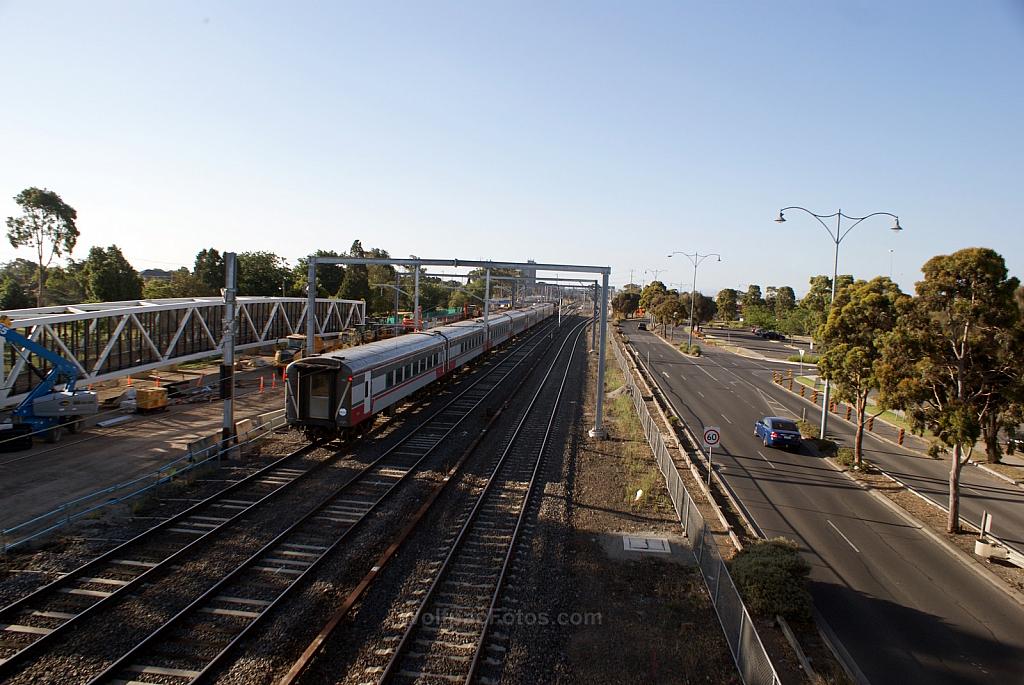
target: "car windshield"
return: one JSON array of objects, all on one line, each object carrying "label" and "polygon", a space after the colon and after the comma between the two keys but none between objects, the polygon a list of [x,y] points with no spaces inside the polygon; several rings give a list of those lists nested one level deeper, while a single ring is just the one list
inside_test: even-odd
[{"label": "car windshield", "polygon": [[791,431],[795,432],[799,430],[793,422],[785,420],[774,420],[772,423],[772,427],[777,430]]}]

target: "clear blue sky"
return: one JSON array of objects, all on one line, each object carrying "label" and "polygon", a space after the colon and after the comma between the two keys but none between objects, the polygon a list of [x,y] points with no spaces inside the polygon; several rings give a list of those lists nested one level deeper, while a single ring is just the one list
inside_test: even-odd
[{"label": "clear blue sky", "polygon": [[[926,258],[970,246],[992,247],[1004,255],[1012,274],[1024,276],[1024,6],[1020,0],[860,2],[430,2],[372,3],[188,2],[0,2],[0,217],[17,213],[11,197],[29,185],[52,188],[78,210],[81,239],[73,256],[83,259],[89,246],[117,243],[137,268],[189,266],[199,248],[273,251],[292,260],[319,248],[344,251],[355,238],[400,256],[608,264],[617,286],[656,267],[665,282],[691,282],[692,267],[668,251],[721,252],[723,261],[702,264],[697,286],[709,293],[743,284],[790,285],[803,292],[810,274],[831,272],[833,243],[813,219],[790,212],[786,225],[771,222],[780,206],[802,205],[821,213],[890,211],[900,215],[905,231],[894,235],[883,217],[859,225],[841,245],[840,270],[864,278],[889,272],[891,249],[896,279],[909,290]],[[16,256],[5,240],[0,262]]]}]

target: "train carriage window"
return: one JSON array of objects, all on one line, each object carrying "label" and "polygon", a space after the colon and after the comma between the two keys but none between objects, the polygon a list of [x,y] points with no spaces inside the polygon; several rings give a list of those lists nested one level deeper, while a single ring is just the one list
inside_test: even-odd
[{"label": "train carriage window", "polygon": [[385,379],[386,377],[385,387],[388,388],[392,387],[394,383],[394,371],[390,371],[386,373]]},{"label": "train carriage window", "polygon": [[414,370],[413,363],[412,365],[411,363],[407,365],[407,374],[406,372],[407,377],[411,378],[414,374]]}]

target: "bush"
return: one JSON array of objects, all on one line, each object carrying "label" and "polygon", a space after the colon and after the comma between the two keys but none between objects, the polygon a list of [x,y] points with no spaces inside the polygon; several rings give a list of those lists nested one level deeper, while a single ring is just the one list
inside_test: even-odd
[{"label": "bush", "polygon": [[779,537],[753,543],[737,554],[731,565],[731,574],[749,609],[758,616],[769,618],[779,615],[787,618],[806,619],[810,618],[811,600],[807,587],[807,580],[811,566],[799,553],[798,546],[795,542]]},{"label": "bush", "polygon": [[819,427],[813,423],[803,419],[801,419],[796,422],[800,431],[802,436],[806,438],[817,439],[819,438]]},{"label": "bush", "polygon": [[[810,365],[816,365],[819,360],[819,356],[814,354],[805,354],[802,359],[803,363]],[[791,362],[800,362],[801,358],[799,354],[791,355],[786,359]]]},{"label": "bush", "polygon": [[690,354],[694,356],[701,356],[701,349],[699,345],[691,345],[688,347],[685,343],[679,346],[680,351],[686,354]]},{"label": "bush", "polygon": [[839,447],[836,452],[835,460],[837,464],[846,468],[852,467],[854,464],[854,452],[852,448],[848,447]]}]

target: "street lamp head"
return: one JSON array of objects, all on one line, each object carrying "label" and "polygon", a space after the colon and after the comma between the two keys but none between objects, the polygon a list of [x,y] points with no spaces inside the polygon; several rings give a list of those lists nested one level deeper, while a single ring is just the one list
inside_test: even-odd
[{"label": "street lamp head", "polygon": [[778,217],[774,221],[778,223],[784,223],[786,220],[782,211],[780,211]]},{"label": "street lamp head", "polygon": [[896,231],[901,231],[903,230],[899,222],[899,218],[895,216],[895,224],[892,228],[891,230]]},{"label": "street lamp head", "polygon": [[717,255],[717,262],[721,262],[721,256],[719,255]]}]

